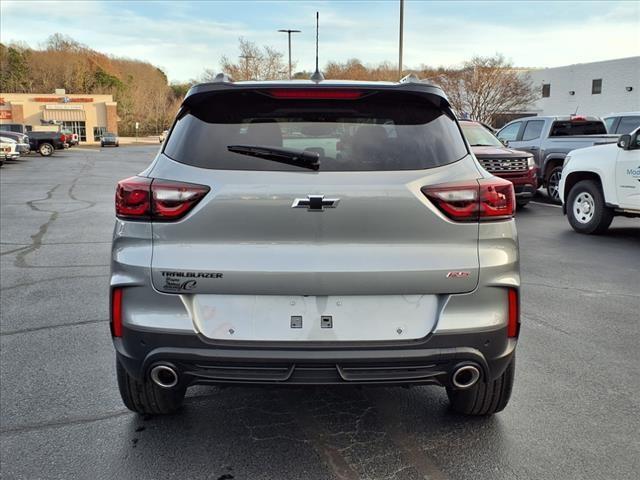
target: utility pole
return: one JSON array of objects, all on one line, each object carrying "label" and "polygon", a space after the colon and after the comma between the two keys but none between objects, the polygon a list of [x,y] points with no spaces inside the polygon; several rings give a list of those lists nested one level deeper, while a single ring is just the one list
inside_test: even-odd
[{"label": "utility pole", "polygon": [[249,60],[255,58],[254,56],[248,55],[240,55],[239,58],[244,59],[245,63],[244,74],[245,80],[250,80],[249,75]]},{"label": "utility pole", "polygon": [[399,36],[399,51],[398,74],[398,78],[402,78],[403,64],[403,30],[404,8],[404,0],[400,0],[400,13]]},{"label": "utility pole", "polygon": [[299,30],[285,29],[281,29],[277,31],[283,33],[288,33],[288,49],[289,71],[289,80],[293,79],[292,78],[292,67],[291,46],[291,34],[294,33],[298,33],[302,32]]}]

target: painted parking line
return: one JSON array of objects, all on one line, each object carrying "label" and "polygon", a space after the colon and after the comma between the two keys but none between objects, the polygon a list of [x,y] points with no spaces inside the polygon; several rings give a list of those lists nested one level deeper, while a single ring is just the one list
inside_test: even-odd
[{"label": "painted parking line", "polygon": [[549,207],[558,208],[562,208],[562,206],[561,205],[549,204],[540,202],[532,201],[529,203],[534,204]]}]

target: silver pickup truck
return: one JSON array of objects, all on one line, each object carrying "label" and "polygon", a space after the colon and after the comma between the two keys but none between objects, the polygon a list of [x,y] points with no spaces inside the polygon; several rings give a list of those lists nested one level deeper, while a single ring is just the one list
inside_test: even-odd
[{"label": "silver pickup truck", "polygon": [[497,136],[503,143],[511,148],[532,153],[538,168],[538,183],[545,186],[550,198],[556,202],[560,202],[558,190],[564,159],[570,151],[600,144],[613,143],[617,141],[618,135],[607,134],[604,122],[599,117],[581,116],[543,116],[519,118],[507,124],[497,132]]}]

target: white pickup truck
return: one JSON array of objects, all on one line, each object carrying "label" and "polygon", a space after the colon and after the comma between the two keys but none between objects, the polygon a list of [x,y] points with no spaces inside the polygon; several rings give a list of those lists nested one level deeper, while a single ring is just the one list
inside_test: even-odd
[{"label": "white pickup truck", "polygon": [[610,225],[614,216],[640,217],[640,128],[636,128],[631,134],[621,135],[617,143],[597,146],[572,151],[565,157],[559,188],[559,194],[563,204],[563,211],[566,215],[570,224],[576,232],[590,234],[604,232]]}]

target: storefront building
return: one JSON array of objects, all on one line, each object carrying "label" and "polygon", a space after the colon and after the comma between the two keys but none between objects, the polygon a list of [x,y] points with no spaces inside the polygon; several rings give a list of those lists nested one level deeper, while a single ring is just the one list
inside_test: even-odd
[{"label": "storefront building", "polygon": [[0,130],[7,129],[27,132],[31,131],[56,130],[69,130],[78,135],[81,143],[99,143],[101,135],[107,132],[118,134],[117,103],[113,101],[112,95],[84,94],[66,94],[64,90],[60,89],[51,94],[0,93]]}]

